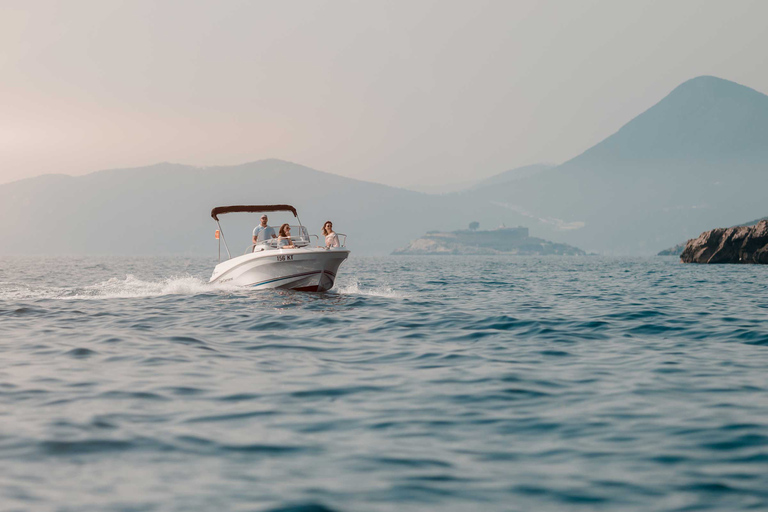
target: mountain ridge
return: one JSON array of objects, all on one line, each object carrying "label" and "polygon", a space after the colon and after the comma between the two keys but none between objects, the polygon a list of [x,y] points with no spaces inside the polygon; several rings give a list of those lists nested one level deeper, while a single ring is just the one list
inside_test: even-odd
[{"label": "mountain ridge", "polygon": [[[626,149],[628,139],[634,140],[641,129],[647,129],[647,124],[652,123],[656,126],[671,127],[671,130],[653,131],[654,148],[662,148],[672,153],[664,157],[679,156],[680,148],[689,149],[687,135],[691,135],[691,126],[697,130],[696,145],[697,150],[704,148],[711,149],[715,140],[701,141],[703,128],[715,129],[719,132],[728,132],[716,129],[722,126],[722,121],[735,121],[731,119],[721,119],[729,115],[750,119],[755,115],[755,103],[765,116],[760,119],[760,127],[768,130],[768,96],[756,90],[735,82],[712,76],[704,75],[687,80],[676,87],[662,99],[626,123],[613,134],[563,164],[578,164],[582,158],[599,156],[604,157],[619,148]],[[630,157],[648,160],[651,153],[646,145],[641,151],[633,148]],[[713,127],[711,123],[700,124],[700,118],[721,121]],[[670,148],[667,139],[671,134],[675,136],[674,152]],[[762,155],[768,155],[768,149],[761,143],[756,145]],[[719,134],[703,133],[710,139],[716,139]],[[742,146],[731,149],[731,153],[745,150]],[[709,106],[707,113],[701,111],[703,105]],[[673,110],[674,115],[670,117],[665,109]],[[681,133],[686,144],[680,144]],[[756,140],[746,139],[754,144]],[[626,159],[627,155],[623,153],[622,158]]]},{"label": "mountain ridge", "polygon": [[[231,204],[294,204],[311,232],[317,232],[323,220],[334,219],[338,230],[349,235],[350,246],[363,253],[386,253],[429,229],[443,229],[468,222],[466,218],[477,219],[485,223],[518,222],[522,219],[499,208],[488,208],[484,202],[471,203],[458,210],[445,198],[344,177],[278,159],[267,159],[238,165],[195,167],[181,164],[161,163],[146,167],[103,170],[81,176],[55,175],[0,185],[0,215],[17,221],[0,225],[0,239],[12,241],[0,246],[0,253],[39,253],[53,250],[57,253],[126,253],[131,254],[204,252],[213,249],[212,234],[214,224],[209,215],[212,207]],[[255,218],[246,215],[227,217],[223,224],[233,254],[240,252],[249,241]]]},{"label": "mountain ridge", "polygon": [[[609,254],[652,254],[716,225],[733,225],[743,219],[764,216],[764,190],[768,189],[768,95],[716,77],[697,77],[680,85],[654,105],[626,123],[617,132],[563,164],[519,179],[449,194],[434,195],[336,175],[278,159],[267,159],[231,166],[193,166],[164,162],[145,167],[102,170],[80,176],[50,174],[0,185],[0,216],[21,220],[0,227],[1,253],[24,242],[35,251],[134,251],[157,246],[166,252],[202,251],[203,230],[186,226],[206,225],[209,208],[223,204],[295,203],[305,220],[317,222],[331,218],[347,220],[350,234],[373,252],[385,253],[430,230],[446,231],[474,220],[487,225],[526,225],[543,238]],[[74,229],[72,236],[60,235]]]},{"label": "mountain ridge", "polygon": [[[754,218],[763,214],[761,192],[768,184],[768,96],[736,83],[713,77],[698,77],[685,82],[599,143],[557,167],[517,181],[462,194],[466,200],[479,193],[516,211],[554,226],[584,226],[578,230],[543,232],[542,236],[597,252],[620,254],[651,254],[697,234],[712,225],[733,224],[744,218]],[[718,145],[712,141],[726,139]],[[734,113],[728,109],[736,104]]]}]

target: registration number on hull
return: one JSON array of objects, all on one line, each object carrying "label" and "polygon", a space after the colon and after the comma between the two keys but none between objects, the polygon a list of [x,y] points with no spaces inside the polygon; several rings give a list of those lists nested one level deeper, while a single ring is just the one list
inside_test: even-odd
[{"label": "registration number on hull", "polygon": [[292,261],[293,259],[293,255],[276,255],[277,261]]}]

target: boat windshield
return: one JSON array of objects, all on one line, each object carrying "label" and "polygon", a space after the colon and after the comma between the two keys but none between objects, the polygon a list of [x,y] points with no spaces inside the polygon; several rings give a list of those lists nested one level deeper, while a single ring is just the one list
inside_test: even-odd
[{"label": "boat windshield", "polygon": [[[295,247],[307,247],[310,243],[310,236],[306,227],[301,225],[290,225],[291,231],[291,239]],[[269,238],[271,239],[262,240],[246,249],[246,253],[279,248],[277,238]]]}]

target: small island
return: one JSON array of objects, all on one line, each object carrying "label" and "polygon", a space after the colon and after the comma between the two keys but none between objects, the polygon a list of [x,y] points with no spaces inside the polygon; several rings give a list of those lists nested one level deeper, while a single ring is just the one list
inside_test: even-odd
[{"label": "small island", "polygon": [[586,255],[584,250],[565,244],[551,242],[540,238],[530,237],[528,228],[524,227],[509,228],[502,226],[493,230],[478,230],[479,224],[473,221],[468,230],[460,230],[449,232],[432,231],[420,238],[413,241],[406,247],[395,250],[392,254],[399,255],[487,255],[506,254],[529,255],[567,255],[582,256]]}]

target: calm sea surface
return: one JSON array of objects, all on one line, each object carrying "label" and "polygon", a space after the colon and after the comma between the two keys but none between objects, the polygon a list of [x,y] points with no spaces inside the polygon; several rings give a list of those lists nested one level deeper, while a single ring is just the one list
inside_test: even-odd
[{"label": "calm sea surface", "polygon": [[7,511],[327,511],[768,510],[768,268],[755,266],[687,266],[672,258],[360,257],[352,256],[332,293],[317,294],[210,287],[205,283],[216,260],[189,258],[0,258],[0,510]]}]

